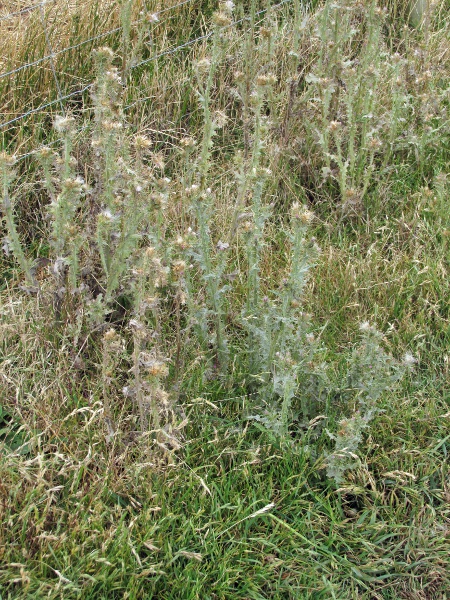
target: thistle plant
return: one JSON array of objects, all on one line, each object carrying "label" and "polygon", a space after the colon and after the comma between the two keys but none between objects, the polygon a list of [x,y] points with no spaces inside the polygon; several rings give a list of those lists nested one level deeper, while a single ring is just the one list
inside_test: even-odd
[{"label": "thistle plant", "polygon": [[75,118],[68,116],[57,116],[54,122],[55,129],[62,135],[63,143],[63,155],[59,156],[48,147],[42,148],[36,153],[44,174],[44,183],[51,201],[49,205],[49,212],[51,220],[52,272],[55,284],[54,295],[54,305],[56,320],[60,318],[62,305],[67,292],[74,294],[79,286],[79,263],[80,251],[84,241],[83,233],[77,222],[77,218],[84,196],[89,191],[83,179],[77,175],[75,169],[76,161],[72,153],[73,141],[76,131]]},{"label": "thistle plant", "polygon": [[[271,405],[274,412],[270,418],[270,428],[286,436],[291,417],[290,410],[293,399],[297,393],[300,383],[309,371],[316,348],[314,337],[308,330],[308,319],[301,309],[304,291],[309,271],[312,267],[320,250],[313,240],[308,240],[307,231],[314,214],[299,203],[294,203],[291,210],[291,226],[288,237],[291,247],[288,273],[281,283],[280,288],[273,295],[273,299],[266,296],[260,299],[252,314],[247,314],[244,319],[244,323],[249,332],[252,342],[249,365],[256,384],[266,402]],[[303,417],[308,417],[309,409],[306,396],[302,400]]]},{"label": "thistle plant", "polygon": [[405,94],[400,85],[395,82],[391,88],[390,104],[386,99],[383,89],[385,75],[389,72],[391,82],[402,81],[394,75],[399,69],[399,60],[391,57],[384,46],[382,32],[385,13],[373,2],[362,12],[359,6],[345,2],[337,4],[328,2],[324,6],[317,30],[318,58],[312,70],[305,78],[310,87],[302,101],[306,103],[305,112],[308,116],[306,123],[311,139],[315,139],[321,152],[323,162],[322,172],[323,180],[337,184],[343,212],[362,209],[368,191],[373,184],[376,171],[380,170],[381,156],[384,169],[393,153],[400,125],[405,116]]},{"label": "thistle plant", "polygon": [[335,449],[327,458],[327,474],[339,484],[347,470],[354,468],[359,463],[356,453],[364,432],[373,418],[380,410],[378,402],[383,393],[394,388],[395,384],[402,378],[406,370],[411,368],[416,361],[411,355],[406,354],[402,362],[396,360],[381,347],[382,334],[367,322],[363,322],[360,327],[362,338],[360,346],[356,348],[351,357],[347,374],[347,387],[343,394],[358,404],[358,408],[352,417],[341,420],[337,434],[330,434],[335,441]]},{"label": "thistle plant", "polygon": [[98,194],[101,210],[97,217],[96,235],[97,245],[106,279],[104,296],[106,305],[110,302],[121,278],[127,269],[127,262],[136,248],[139,240],[139,227],[142,216],[142,209],[139,196],[145,184],[134,170],[129,167],[129,150],[123,130],[123,116],[121,103],[122,85],[117,69],[111,65],[114,56],[110,50],[105,48],[97,51],[96,55],[98,75],[94,92],[95,118],[95,129],[92,143],[97,159],[96,164],[99,190]]},{"label": "thistle plant", "polygon": [[[357,207],[369,190],[377,169],[387,168],[386,155],[397,150],[406,92],[403,85],[392,84],[391,125],[376,92],[384,85],[382,69],[388,65],[391,73],[400,78],[405,61],[385,54],[381,36],[383,15],[372,2],[365,13],[354,5],[325,3],[313,48],[315,64],[301,91],[299,86],[303,37],[308,29],[297,1],[285,111],[279,111],[281,71],[276,59],[276,42],[283,33],[270,9],[264,25],[256,34],[256,0],[251,2],[250,29],[239,49],[242,66],[234,75],[232,118],[219,103],[217,77],[229,41],[237,41],[231,30],[233,2],[222,2],[214,15],[210,47],[194,66],[195,85],[203,122],[198,141],[180,131],[180,153],[169,157],[172,180],[165,176],[164,158],[152,154],[152,143],[145,135],[130,133],[124,114],[123,89],[132,64],[131,2],[124,0],[122,7],[124,55],[120,72],[113,51],[101,47],[95,54],[97,73],[92,96],[94,108],[87,184],[78,175],[82,159],[75,160],[77,123],[71,116],[57,117],[54,124],[64,143],[61,156],[44,147],[38,154],[50,203],[50,263],[57,302],[56,313],[60,317],[64,300],[68,319],[59,319],[62,333],[75,332],[74,338],[100,354],[98,392],[102,397],[108,440],[121,430],[116,414],[118,382],[123,386],[123,407],[135,406],[140,434],[150,432],[158,443],[169,429],[174,395],[182,396],[186,373],[193,371],[206,355],[223,383],[253,391],[262,405],[253,417],[285,441],[290,439],[294,420],[303,425],[318,414],[326,397],[337,387],[346,400],[359,404],[359,411],[340,425],[335,452],[328,457],[329,476],[339,479],[352,464],[361,436],[378,409],[379,397],[397,382],[405,369],[382,349],[380,333],[366,324],[362,328],[363,344],[353,353],[345,386],[331,384],[319,337],[314,335],[310,316],[306,312],[305,289],[321,251],[312,235],[313,214],[301,183],[290,188],[285,216],[276,213],[280,183],[278,158],[299,132],[315,137],[312,152],[318,158],[324,177],[337,187],[344,207]],[[231,134],[241,136],[229,182],[232,200],[227,203],[216,177],[216,138],[220,129],[238,122]],[[32,267],[20,245],[8,192],[12,177],[12,160],[0,155],[4,211],[10,247],[30,282],[34,284]],[[269,233],[276,225],[282,240],[279,275],[267,276],[266,256],[273,242]],[[225,206],[229,219],[224,227],[219,213]],[[200,347],[196,360],[187,360]]]},{"label": "thistle plant", "polygon": [[7,253],[11,251],[19,264],[26,278],[27,284],[31,289],[35,289],[36,284],[31,263],[26,256],[21,243],[17,230],[15,220],[13,202],[10,195],[10,185],[14,179],[14,172],[13,167],[15,163],[15,158],[2,151],[0,154],[0,171],[2,211],[8,235],[4,242],[3,246]]},{"label": "thistle plant", "polygon": [[161,382],[168,374],[168,367],[159,349],[160,333],[158,306],[159,301],[158,288],[164,285],[167,281],[168,269],[163,266],[155,248],[148,247],[144,250],[142,258],[137,264],[134,270],[135,279],[133,284],[134,300],[134,318],[130,320],[129,327],[132,332],[133,345],[132,364],[133,384],[126,387],[126,394],[132,396],[138,406],[141,432],[147,431],[150,423],[153,430],[160,428],[160,411],[167,409],[168,403],[168,395],[162,387]]},{"label": "thistle plant", "polygon": [[[224,115],[220,113],[213,114],[211,108],[211,96],[214,77],[221,55],[221,44],[225,30],[231,22],[233,3],[227,2],[221,4],[218,12],[213,15],[214,31],[213,29],[211,56],[202,59],[195,65],[198,85],[198,98],[203,114],[203,135],[200,147],[200,153],[195,166],[195,182],[188,189],[190,204],[198,229],[198,242],[191,251],[191,258],[199,265],[205,285],[207,300],[207,309],[202,314],[207,323],[211,322],[214,332],[213,344],[216,351],[216,357],[221,371],[226,372],[229,357],[224,320],[224,294],[227,288],[222,281],[224,258],[217,258],[213,250],[210,222],[213,211],[213,194],[207,182],[210,169],[214,135],[217,129],[224,125]],[[220,239],[216,245],[218,255],[227,251],[230,245]]]}]

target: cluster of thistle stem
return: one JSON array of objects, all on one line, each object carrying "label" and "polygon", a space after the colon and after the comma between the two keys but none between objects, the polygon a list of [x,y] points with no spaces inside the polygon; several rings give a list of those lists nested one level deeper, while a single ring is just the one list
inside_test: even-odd
[{"label": "cluster of thistle stem", "polygon": [[[125,84],[132,70],[136,65],[140,59],[143,46],[152,44],[151,30],[151,26],[158,23],[159,19],[157,13],[142,12],[139,21],[140,27],[133,27],[133,0],[123,0],[121,8],[120,18],[122,26],[122,58],[121,75],[123,83]],[[133,40],[132,32],[136,34]]]},{"label": "cluster of thistle stem", "polygon": [[[229,357],[225,323],[224,296],[227,288],[223,283],[223,276],[227,261],[226,256],[230,244],[221,240],[214,244],[210,225],[214,212],[214,195],[208,184],[215,132],[226,123],[226,115],[220,112],[212,114],[212,95],[215,73],[220,62],[224,37],[231,22],[233,3],[225,1],[213,16],[214,29],[212,35],[211,55],[200,60],[196,63],[197,95],[203,115],[203,134],[194,168],[185,171],[186,175],[184,179],[186,199],[197,230],[196,242],[189,251],[188,258],[197,264],[205,287],[206,307],[193,306],[192,300],[189,305],[193,313],[192,317],[197,324],[204,323],[197,328],[205,350],[212,343],[218,368],[222,373],[226,373]],[[209,335],[211,329],[213,334]]]},{"label": "cluster of thistle stem", "polygon": [[161,325],[160,321],[158,289],[167,283],[169,269],[162,264],[155,247],[149,246],[144,251],[140,262],[135,266],[134,273],[135,279],[133,284],[134,300],[134,318],[130,321],[129,326],[132,331],[133,345],[132,364],[133,384],[127,388],[127,393],[133,397],[137,405],[139,412],[140,426],[143,433],[150,428],[157,431],[160,427],[160,418],[165,412],[166,416],[169,408],[169,396],[162,386],[162,382],[167,376],[169,371],[166,360],[160,352]]},{"label": "cluster of thistle stem", "polygon": [[52,249],[51,255],[54,284],[54,308],[56,321],[61,318],[61,310],[68,293],[73,295],[80,290],[80,252],[86,237],[78,217],[84,197],[89,190],[83,179],[76,174],[77,161],[73,155],[73,145],[76,128],[75,118],[68,116],[64,117],[60,116],[55,118],[54,127],[63,138],[63,149],[61,157],[48,147],[41,148],[37,153],[44,175],[44,182],[50,201],[48,209],[51,217],[51,228],[50,241]]},{"label": "cluster of thistle stem", "polygon": [[112,64],[114,56],[110,49],[103,48],[96,51],[97,69],[97,79],[93,95],[95,111],[95,128],[92,141],[92,145],[96,158],[97,195],[101,210],[97,216],[95,235],[104,275],[104,298],[106,306],[110,303],[116,290],[130,266],[129,261],[137,247],[141,236],[140,227],[142,225],[143,211],[142,193],[149,187],[149,182],[142,171],[145,170],[141,156],[147,144],[138,142],[136,150],[136,165],[143,167],[141,172],[132,168],[131,152],[123,125],[122,99],[122,83],[117,69]]},{"label": "cluster of thistle stem", "polygon": [[249,300],[243,314],[243,322],[249,333],[248,369],[262,398],[271,408],[270,428],[278,434],[286,435],[291,421],[291,403],[298,394],[300,383],[303,382],[303,390],[300,398],[303,417],[308,418],[312,409],[306,389],[305,380],[315,377],[313,360],[317,349],[317,343],[309,328],[309,316],[302,311],[304,290],[310,270],[313,266],[320,251],[313,238],[309,239],[308,230],[314,214],[296,201],[291,208],[290,226],[287,237],[287,242],[290,246],[290,258],[287,272],[278,289],[263,296],[260,288],[259,261],[255,259],[255,249],[259,244],[257,227],[248,233],[247,245],[249,256],[249,285],[256,286],[249,290]]},{"label": "cluster of thistle stem", "polygon": [[[319,48],[317,60],[306,80],[309,84],[309,89],[302,101],[306,103],[307,126],[311,139],[315,139],[322,154],[322,173],[324,181],[332,181],[338,186],[342,209],[347,212],[358,211],[362,208],[368,191],[374,183],[375,175],[385,169],[395,147],[395,142],[402,120],[406,96],[399,75],[399,61],[390,56],[384,44],[382,32],[385,13],[373,0],[366,8],[345,0],[336,4],[328,0],[322,11],[316,34]],[[386,75],[392,83],[389,96],[383,87]]]},{"label": "cluster of thistle stem", "polygon": [[[76,130],[73,117],[56,117],[54,126],[63,137],[63,152],[61,158],[46,147],[38,152],[44,175],[44,182],[51,201],[50,205],[53,270],[56,279],[57,313],[59,317],[63,297],[68,290],[72,294],[80,291],[86,314],[96,329],[106,329],[106,315],[117,308],[119,295],[128,294],[133,304],[133,316],[128,326],[133,345],[132,385],[126,387],[132,394],[138,410],[141,431],[159,427],[161,410],[168,407],[168,397],[160,385],[167,372],[167,366],[159,351],[160,329],[158,289],[167,283],[169,251],[165,239],[164,211],[167,205],[169,180],[157,175],[162,165],[153,165],[150,156],[151,143],[145,136],[137,135],[131,140],[125,127],[121,101],[123,88],[118,69],[113,65],[114,53],[107,47],[96,51],[97,74],[93,94],[95,117],[91,144],[94,161],[94,184],[91,190],[76,173],[77,164],[72,152]],[[118,363],[117,355],[123,344],[114,328],[110,328],[104,336],[102,350],[102,373],[105,422],[110,437],[117,429],[110,403],[112,374]],[[146,244],[148,248],[142,253],[138,248]]]},{"label": "cluster of thistle stem", "polygon": [[[63,151],[60,157],[46,146],[37,152],[44,175],[44,183],[51,202],[49,208],[51,219],[51,241],[53,249],[53,270],[56,280],[57,295],[61,299],[68,289],[73,295],[77,290],[90,291],[83,285],[80,266],[83,261],[84,276],[89,269],[100,285],[104,312],[106,312],[128,268],[128,261],[138,245],[142,210],[139,193],[143,188],[142,173],[130,169],[130,150],[123,129],[123,116],[121,106],[122,87],[118,71],[113,65],[114,54],[109,48],[102,48],[96,51],[97,77],[94,88],[95,125],[92,140],[95,171],[95,187],[91,190],[76,173],[77,162],[73,154],[73,145],[77,127],[72,116],[56,117],[54,125],[63,138]],[[104,273],[99,276],[97,256]],[[92,236],[96,242],[93,256]],[[89,198],[91,202],[83,202],[83,198]]]},{"label": "cluster of thistle stem", "polygon": [[[243,238],[246,257],[246,271],[243,275],[246,282],[240,320],[247,332],[245,355],[253,388],[258,388],[266,399],[279,404],[279,432],[286,433],[290,417],[290,406],[301,379],[305,374],[311,361],[315,344],[312,336],[308,336],[306,323],[301,310],[301,301],[308,273],[316,258],[319,249],[313,240],[308,240],[307,231],[313,214],[304,206],[294,202],[288,239],[291,250],[288,273],[279,290],[273,292],[270,300],[263,289],[262,256],[267,238],[265,228],[272,211],[265,192],[271,177],[270,164],[271,157],[268,152],[271,123],[266,115],[267,109],[273,100],[272,89],[278,78],[268,69],[272,63],[274,26],[263,28],[256,44],[253,35],[249,35],[246,44],[246,64],[251,65],[250,83],[243,72],[235,72],[236,89],[234,94],[241,104],[244,150],[236,155],[236,189],[230,229],[226,236],[214,243],[211,228],[215,215],[215,197],[208,184],[214,133],[220,124],[211,109],[211,92],[220,55],[220,43],[228,17],[220,12],[214,19],[216,26],[213,35],[211,56],[197,63],[198,96],[204,117],[203,139],[194,168],[190,167],[193,144],[183,144],[186,158],[183,186],[197,230],[195,243],[191,246],[188,255],[198,266],[204,283],[205,303],[204,307],[194,306],[194,318],[197,323],[202,320],[206,328],[201,332],[205,343],[213,347],[218,366],[222,374],[226,374],[228,361],[227,333],[225,325],[228,316],[227,293],[231,287],[225,280],[230,251],[234,250],[237,234]],[[262,55],[268,60],[260,72],[253,65],[260,63]],[[187,272],[187,290],[192,290],[192,274]],[[192,294],[188,293],[188,307],[192,308]],[[259,57],[256,64],[251,58]]]}]

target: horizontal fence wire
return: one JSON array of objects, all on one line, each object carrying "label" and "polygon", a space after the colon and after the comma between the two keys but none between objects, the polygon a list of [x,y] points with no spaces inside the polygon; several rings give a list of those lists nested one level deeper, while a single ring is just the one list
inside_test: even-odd
[{"label": "horizontal fence wire", "polygon": [[[0,79],[10,76],[30,67],[36,66],[48,60],[79,48],[92,42],[97,41],[106,37],[122,31],[123,26],[119,26],[115,28],[89,38],[71,46],[62,49],[51,54],[48,54],[32,62],[25,63],[7,72],[0,73]],[[162,9],[154,13],[153,14],[156,18],[163,14],[176,9],[192,2],[194,0],[185,0],[175,5]],[[146,21],[147,17],[143,17],[133,22],[130,26],[134,27]],[[40,8],[45,5],[45,2],[35,6],[35,8]],[[147,13],[151,15],[152,13]]]},{"label": "horizontal fence wire", "polygon": [[[0,130],[6,127],[53,106],[60,104],[64,101],[84,93],[93,87],[94,83],[89,83],[81,88],[52,100],[0,124]],[[31,63],[23,65],[7,73],[0,74],[0,78],[13,74],[24,68],[37,65],[45,60],[51,60],[58,55],[79,47],[90,42],[98,40],[122,30],[122,27],[118,27],[83,41],[77,44],[46,56]],[[165,56],[171,55],[197,43],[209,39],[213,34],[212,30],[205,34],[189,40],[184,43],[161,52],[139,62],[131,67],[133,70],[157,60]],[[291,2],[294,0],[281,0],[281,1],[267,8],[261,9],[255,13],[255,18],[264,14],[269,10],[273,10]],[[173,6],[161,9],[153,14],[159,19],[159,16],[189,3],[194,0],[185,0]],[[226,28],[230,28],[250,20],[250,16],[246,16],[227,25]],[[56,0],[47,0],[23,10],[36,10]],[[142,102],[148,100],[148,96],[136,100],[124,107],[125,111]],[[16,157],[17,160],[22,160],[35,154],[34,150]],[[133,27],[146,20],[145,17],[134,22]],[[58,139],[51,142],[49,145],[55,145],[63,141]],[[22,14],[22,10],[17,13],[10,13],[10,16],[16,14]],[[86,126],[81,129],[87,129],[90,126]]]},{"label": "horizontal fence wire", "polygon": [[9,13],[5,15],[0,16],[0,22],[12,19],[12,18],[26,14],[50,4],[54,3],[57,0],[45,0],[37,4],[25,8],[15,12]]}]

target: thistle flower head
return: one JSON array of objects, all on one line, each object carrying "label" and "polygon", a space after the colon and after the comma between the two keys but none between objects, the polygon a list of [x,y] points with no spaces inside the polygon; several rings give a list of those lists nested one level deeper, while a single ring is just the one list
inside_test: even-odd
[{"label": "thistle flower head", "polygon": [[221,3],[220,8],[224,12],[228,14],[231,14],[233,11],[235,7],[234,3],[230,0],[226,0],[225,2]]},{"label": "thistle flower head", "polygon": [[342,124],[340,121],[336,121],[334,120],[330,122],[328,127],[329,131],[334,132],[340,129],[340,128]]},{"label": "thistle flower head", "polygon": [[48,161],[49,159],[53,159],[56,155],[56,154],[50,147],[46,146],[40,148],[36,153],[39,158],[44,161]]},{"label": "thistle flower head", "polygon": [[62,185],[65,190],[69,192],[74,191],[81,192],[82,189],[84,184],[84,180],[80,177],[75,177],[77,178],[68,178],[64,181]]},{"label": "thistle flower head", "polygon": [[228,118],[226,114],[222,111],[219,110],[215,112],[214,117],[214,122],[215,126],[219,129],[223,128],[226,124],[228,120]]},{"label": "thistle flower head", "polygon": [[291,206],[291,214],[292,218],[296,219],[305,225],[310,224],[314,218],[314,214],[311,210],[310,212],[304,205],[300,205],[297,201]]},{"label": "thistle flower head", "polygon": [[137,151],[142,151],[146,150],[151,147],[152,144],[150,139],[143,135],[137,135],[134,139],[134,147],[135,147]]},{"label": "thistle flower head", "polygon": [[206,57],[201,59],[196,63],[196,68],[198,72],[199,73],[203,74],[208,72],[211,66],[211,60]]},{"label": "thistle flower head", "polygon": [[15,164],[16,160],[14,156],[10,155],[4,151],[0,151],[0,169],[5,169],[5,170],[11,167]]},{"label": "thistle flower head", "polygon": [[217,250],[221,251],[225,251],[225,250],[229,249],[229,244],[220,240],[219,239],[216,246]]},{"label": "thistle flower head", "polygon": [[156,360],[152,360],[145,363],[144,366],[146,369],[148,374],[153,377],[159,377],[164,378],[168,376],[169,370],[167,366],[164,362]]},{"label": "thistle flower head", "polygon": [[258,87],[264,87],[274,85],[277,81],[277,76],[272,73],[268,73],[270,74],[261,75],[257,76],[255,82]]},{"label": "thistle flower head", "polygon": [[105,332],[103,337],[105,341],[109,342],[112,341],[116,340],[118,336],[117,332],[112,328],[111,328]]},{"label": "thistle flower head", "polygon": [[227,13],[220,11],[219,11],[215,13],[214,14],[212,19],[214,24],[220,27],[226,27],[230,25],[232,21]]},{"label": "thistle flower head", "polygon": [[182,260],[173,261],[172,270],[175,277],[178,278],[183,274],[186,268],[186,262]]},{"label": "thistle flower head", "polygon": [[180,146],[184,149],[191,149],[195,147],[196,143],[194,138],[190,137],[185,137],[180,140]]},{"label": "thistle flower head", "polygon": [[75,120],[73,117],[65,117],[60,115],[56,115],[54,122],[54,128],[60,133],[68,133],[73,131]]},{"label": "thistle flower head", "polygon": [[418,362],[416,358],[410,353],[409,354],[408,352],[403,355],[402,362],[406,367],[411,367]]}]

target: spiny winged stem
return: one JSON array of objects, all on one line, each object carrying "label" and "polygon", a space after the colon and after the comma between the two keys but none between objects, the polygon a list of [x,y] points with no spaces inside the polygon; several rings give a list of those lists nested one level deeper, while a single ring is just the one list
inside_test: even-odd
[{"label": "spiny winged stem", "polygon": [[407,94],[404,88],[404,78],[401,77],[402,67],[404,63],[399,54],[393,54],[391,68],[393,72],[390,78],[390,93],[392,100],[392,107],[390,113],[388,138],[384,149],[383,147],[383,159],[379,171],[383,173],[390,161],[394,150],[394,145],[399,133],[400,125],[402,122],[403,107],[407,105]]},{"label": "spiny winged stem", "polygon": [[95,112],[95,130],[92,142],[96,159],[96,165],[98,181],[97,186],[97,191],[103,210],[98,216],[96,232],[97,246],[104,271],[107,277],[110,271],[112,256],[112,237],[114,225],[117,220],[117,207],[114,201],[114,180],[117,168],[116,161],[116,150],[120,145],[118,133],[122,127],[121,110],[118,95],[120,83],[117,72],[112,65],[114,54],[109,48],[100,48],[95,54],[97,69],[97,76],[93,97]]},{"label": "spiny winged stem", "polygon": [[[134,66],[138,63],[144,43],[148,46],[152,46],[151,30],[151,26],[159,22],[158,13],[147,13],[142,16],[142,11],[138,21],[134,23],[132,19],[133,13],[133,0],[122,0],[122,6],[120,15],[122,26],[122,56],[121,77],[124,84],[126,82]],[[135,35],[133,40],[131,36],[132,27]],[[140,26],[136,27],[137,23]]]},{"label": "spiny winged stem", "polygon": [[112,438],[116,431],[116,425],[112,414],[110,400],[110,391],[112,379],[120,357],[123,352],[123,341],[114,329],[110,328],[103,336],[102,359],[102,378],[103,400],[103,411],[105,424],[108,432],[108,439]]},{"label": "spiny winged stem", "polygon": [[[231,235],[234,235],[238,222],[241,221],[243,230],[246,237],[247,265],[248,272],[247,277],[246,304],[244,312],[244,319],[252,321],[258,320],[257,316],[260,306],[260,265],[261,251],[263,243],[265,222],[270,215],[270,207],[263,205],[263,192],[268,179],[271,174],[269,169],[261,167],[263,160],[263,151],[268,130],[266,119],[263,115],[263,110],[265,98],[277,78],[271,73],[257,76],[255,82],[255,87],[251,94],[251,106],[254,117],[253,140],[251,154],[248,158],[248,164],[243,160],[237,173],[238,191]],[[249,332],[249,369],[252,374],[256,367],[256,346],[251,326]],[[251,189],[251,199],[250,212],[241,214],[242,206],[249,189]],[[252,220],[244,220],[247,215]]]},{"label": "spiny winged stem", "polygon": [[[215,124],[212,117],[211,110],[211,89],[216,69],[218,65],[219,57],[219,30],[216,28],[213,35],[213,42],[211,55],[211,59],[204,58],[197,63],[197,71],[199,78],[199,84],[200,90],[198,94],[200,104],[203,111],[203,134],[200,155],[197,168],[199,180],[199,189],[200,193],[205,190],[210,167],[211,154],[213,145],[212,139],[215,132]],[[202,78],[206,70],[206,79]]]},{"label": "spiny winged stem", "polygon": [[249,30],[246,35],[243,60],[244,68],[244,73],[236,72],[235,77],[242,101],[243,111],[243,126],[244,148],[244,160],[247,161],[251,147],[250,136],[251,132],[250,127],[250,105],[251,87],[255,74],[256,55],[255,32],[256,10],[256,0],[252,0],[251,3],[249,20],[250,24]]},{"label": "spiny winged stem", "polygon": [[[268,118],[263,114],[264,102],[267,95],[276,81],[276,76],[272,73],[258,75],[255,80],[255,85],[249,96],[249,103],[248,110],[253,114],[253,143],[247,154],[238,151],[236,158],[236,172],[235,177],[237,184],[237,190],[236,199],[228,243],[231,244],[240,223],[247,215],[241,211],[245,208],[245,200],[250,187],[258,183],[253,190],[257,202],[261,203],[263,188],[259,189],[259,185],[270,173],[260,169],[262,162],[262,153],[267,141],[268,127]],[[246,117],[245,99],[241,91],[240,97],[244,110],[244,120],[248,119],[246,124],[249,134],[252,133],[249,113]],[[261,181],[260,175],[264,176]]]},{"label": "spiny winged stem", "polygon": [[[339,40],[339,23],[337,10],[333,15],[330,2],[326,2],[322,12],[319,28],[319,34],[322,42],[320,50],[317,72],[321,75],[327,72],[329,64],[333,64],[336,53]],[[331,166],[331,156],[328,125],[332,108],[332,101],[335,90],[335,85],[330,77],[321,77],[318,81],[321,96],[322,112],[321,142],[326,166],[329,170]],[[332,17],[334,15],[334,28]]]},{"label": "spiny winged stem", "polygon": [[307,240],[306,233],[314,215],[304,206],[294,203],[291,210],[291,230],[290,239],[292,246],[290,272],[283,286],[281,294],[281,313],[277,326],[274,330],[269,358],[269,365],[274,362],[275,377],[277,377],[282,399],[281,414],[281,424],[283,432],[287,435],[290,408],[298,383],[298,372],[301,366],[300,358],[301,352],[299,348],[302,316],[299,311],[309,271],[313,266],[320,250],[313,240]]},{"label": "spiny winged stem", "polygon": [[112,66],[114,55],[109,48],[100,48],[96,53],[96,58],[98,75],[93,96],[95,108],[95,117],[96,127],[92,145],[97,157],[98,177],[97,192],[102,209],[97,218],[96,237],[97,245],[106,280],[104,287],[106,305],[110,303],[128,266],[129,259],[136,248],[140,237],[139,226],[142,220],[142,203],[140,196],[144,186],[140,176],[131,166],[129,142],[123,130],[122,83],[116,68]]},{"label": "spiny winged stem", "polygon": [[[55,128],[63,137],[63,150],[61,158],[57,157],[51,149],[47,147],[40,149],[37,154],[44,173],[44,183],[51,200],[49,209],[52,219],[52,244],[54,251],[54,258],[53,271],[56,286],[55,297],[55,314],[59,319],[60,308],[67,284],[72,293],[77,287],[79,267],[79,254],[83,241],[83,235],[78,224],[77,213],[81,205],[81,201],[87,189],[83,179],[76,175],[75,169],[76,161],[72,153],[73,141],[76,129],[75,118],[68,116],[56,116],[54,123]],[[56,187],[52,174],[54,165],[56,167],[59,192]]]},{"label": "spiny winged stem", "polygon": [[[164,267],[155,247],[149,246],[144,251],[140,262],[133,272],[134,278],[133,290],[134,294],[134,318],[129,322],[133,335],[133,353],[132,357],[133,391],[139,414],[140,428],[142,433],[147,432],[150,416],[152,428],[158,429],[160,425],[160,407],[165,408],[168,401],[167,393],[161,388],[161,380],[167,376],[168,369],[158,350],[159,330],[158,295],[157,291],[160,286],[165,285],[167,281],[168,269]],[[153,315],[153,327],[148,324],[148,311]]]},{"label": "spiny winged stem", "polygon": [[277,336],[275,336],[275,347],[283,347],[288,329],[286,326],[287,321],[296,313],[302,299],[309,271],[313,267],[318,254],[320,250],[316,244],[314,239],[311,240],[307,239],[306,234],[311,223],[315,215],[305,207],[296,202],[292,205],[291,212],[291,229],[290,240],[292,245],[290,263],[290,270],[282,289],[283,289],[281,296],[282,302],[280,325]]},{"label": "spiny winged stem", "polygon": [[[307,22],[307,16],[302,22],[301,18],[304,13],[304,9],[299,0],[295,0],[294,5],[293,47],[288,56],[291,76],[287,79],[288,89],[288,97],[285,105],[286,107],[281,121],[280,128],[282,143],[282,147],[287,147],[292,128],[291,121],[293,114],[293,110],[298,90],[299,74],[299,69],[301,60],[300,53],[300,45],[302,34]],[[277,166],[281,158],[281,153],[278,153],[276,161]]]},{"label": "spiny winged stem", "polygon": [[[276,43],[277,29],[278,25],[274,11],[269,6],[266,13],[264,25],[260,29],[259,33],[260,41],[258,45],[258,54],[262,57],[263,73],[260,73],[266,87],[266,94],[268,111],[274,120],[279,111],[277,105],[278,99],[273,89],[273,85],[276,81],[276,76],[273,74],[277,71]],[[259,81],[257,76],[256,81]]]},{"label": "spiny winged stem", "polygon": [[34,288],[36,284],[32,271],[30,262],[25,256],[16,227],[12,202],[9,193],[9,186],[14,178],[13,166],[15,163],[15,159],[4,152],[0,152],[0,172],[2,191],[2,206],[8,234],[8,238],[7,242],[8,246],[12,251],[26,278],[27,283],[30,287]]},{"label": "spiny winged stem", "polygon": [[376,129],[372,121],[376,109],[378,86],[380,76],[381,32],[382,20],[376,12],[376,4],[372,2],[366,15],[367,38],[364,43],[360,61],[357,67],[357,77],[347,77],[347,86],[353,80],[359,81],[356,88],[344,96],[351,120],[348,116],[348,121],[351,125],[349,137],[350,185],[361,189],[361,198],[363,199],[371,180],[372,173],[374,169],[374,155],[379,146],[375,135]]},{"label": "spiny winged stem", "polygon": [[[182,305],[186,304],[187,298],[187,286],[185,277],[186,263],[184,260],[175,260],[172,265],[172,273],[175,280],[175,322],[176,344],[176,349],[174,365],[174,377],[175,385],[177,386],[179,382],[183,362],[182,357],[182,345],[181,322],[181,309]],[[183,244],[184,246],[184,241],[180,238]]]},{"label": "spiny winged stem", "polygon": [[[270,173],[268,169],[257,168],[253,174],[254,184],[252,198],[252,216],[253,222],[244,223],[244,231],[248,231],[247,242],[247,255],[248,271],[246,297],[245,318],[254,325],[258,326],[260,320],[261,298],[260,271],[261,273],[261,252],[264,241],[264,230],[265,224],[270,214],[270,207],[262,205],[262,199],[263,190]],[[249,372],[254,374],[258,363],[258,350],[256,340],[252,331],[253,327],[250,326],[248,348],[249,346]]]},{"label": "spiny winged stem", "polygon": [[[211,112],[211,91],[215,72],[219,62],[221,52],[220,47],[221,36],[224,29],[232,22],[228,13],[232,10],[224,3],[222,12],[215,13],[213,17],[214,24],[213,39],[211,57],[200,60],[197,64],[197,74],[200,90],[198,95],[204,118],[203,135],[197,169],[199,185],[194,184],[192,205],[198,226],[199,243],[195,257],[198,262],[203,273],[203,278],[205,282],[209,308],[213,316],[213,322],[215,333],[215,344],[219,366],[222,372],[226,372],[228,361],[228,351],[225,333],[223,306],[223,294],[224,290],[221,286],[221,274],[213,258],[211,234],[209,226],[209,221],[214,209],[213,195],[207,185],[207,180],[210,167],[214,133],[219,124],[214,122]],[[217,247],[219,251],[225,251],[229,245],[219,242]]]}]

